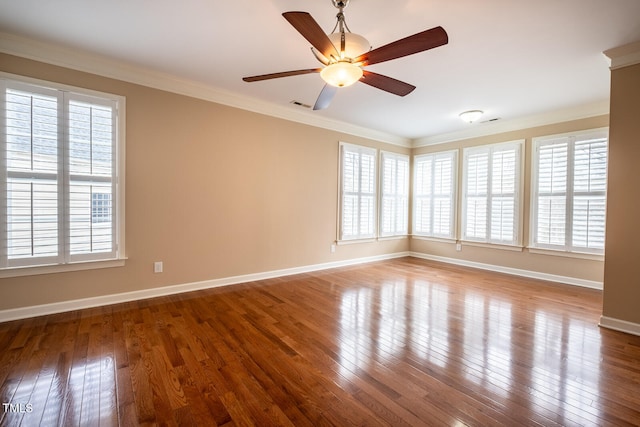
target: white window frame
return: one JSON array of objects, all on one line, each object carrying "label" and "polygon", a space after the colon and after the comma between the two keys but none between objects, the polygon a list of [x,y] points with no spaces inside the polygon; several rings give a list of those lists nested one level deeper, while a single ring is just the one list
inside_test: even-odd
[{"label": "white window frame", "polygon": [[[456,230],[458,173],[458,149],[418,155],[413,156],[413,192],[412,235],[417,236],[454,240],[457,236]],[[436,218],[442,216],[437,208],[441,204],[436,201],[447,203],[449,211],[448,232],[442,232],[444,229],[435,230]],[[438,171],[443,172],[441,168],[435,167],[437,162],[447,162],[451,163],[449,180],[451,184],[449,191],[438,191],[442,186],[442,180],[437,175]],[[429,162],[431,164],[429,182],[429,188],[424,188],[425,184],[420,179],[421,163]],[[428,216],[428,227],[421,226],[420,217]],[[425,203],[428,208],[428,212],[423,212]]]},{"label": "white window frame", "polygon": [[[462,203],[461,240],[464,242],[506,246],[511,247],[521,247],[522,243],[523,203],[522,197],[524,184],[523,173],[524,140],[517,140],[507,142],[464,148],[463,153],[463,162]],[[467,228],[469,200],[469,157],[478,153],[486,153],[488,157],[486,192],[485,228],[483,237],[472,236],[467,234]],[[494,160],[494,154],[515,149],[515,180],[513,193],[495,193],[492,187],[494,178],[492,168]],[[513,212],[514,212],[511,238],[507,239],[497,237],[492,234],[492,216],[493,208],[500,196],[507,197],[513,197]]]},{"label": "white window frame", "polygon": [[[337,241],[342,242],[375,239],[377,230],[378,182],[377,164],[378,150],[370,147],[340,142],[339,149],[339,222]],[[357,172],[357,188],[353,191],[348,191],[344,186],[348,183],[345,179],[345,163],[346,153],[357,156],[359,160]],[[351,220],[356,222],[355,226],[357,232],[344,231],[349,222],[345,218],[347,211],[345,204],[348,198],[355,199],[356,203],[355,207],[356,211]],[[369,188],[363,188],[363,179],[364,174],[361,161],[363,157],[370,161],[369,170],[370,174],[366,178]],[[369,211],[366,220],[364,225],[362,214],[365,209]],[[366,206],[367,202],[371,202],[370,206]],[[363,230],[366,224],[367,229]]]},{"label": "white window frame", "polygon": [[[0,228],[0,278],[119,266],[124,265],[125,255],[125,209],[124,204],[125,172],[125,98],[121,96],[0,72],[0,108],[4,111],[6,104],[5,97],[8,89],[49,95],[58,99],[58,142],[57,171],[44,175],[57,181],[58,226],[57,231],[58,250],[56,256],[19,258],[9,259],[7,246],[8,230],[6,222]],[[102,179],[73,173],[69,169],[66,151],[69,136],[66,130],[69,104],[77,102],[88,102],[94,105],[104,105],[113,110],[114,140],[112,150],[113,161],[111,177],[108,181],[111,189],[113,208],[112,213],[114,222],[111,231],[112,251],[79,254],[71,254],[69,249],[70,231],[67,223],[71,211],[69,190],[72,180],[79,180],[89,182]],[[6,133],[2,131],[0,137],[0,207],[5,217],[8,209],[8,174],[14,175],[19,172],[9,172],[6,167]],[[43,174],[37,171],[28,173],[32,179],[44,178]],[[4,130],[7,124],[3,116],[1,123]]]},{"label": "white window frame", "polygon": [[[384,237],[404,236],[408,235],[409,197],[410,167],[410,157],[407,155],[385,151],[381,151],[380,156],[380,173],[379,236]],[[387,163],[390,163],[391,171],[386,168]]]},{"label": "white window frame", "polygon": [[[604,190],[581,192],[575,190],[574,161],[575,147],[576,143],[592,140],[605,139],[607,146],[607,164],[608,162],[608,127],[533,138],[532,143],[531,201],[529,248],[536,250],[545,250],[554,252],[588,256],[599,255],[604,255],[604,240],[606,232],[603,228],[603,249],[573,245],[574,206],[573,202],[574,196],[596,196],[604,199],[604,210],[606,214],[606,191],[608,170],[605,165],[605,177]],[[564,196],[565,212],[564,244],[554,244],[538,242],[538,216],[540,192],[539,187],[539,173],[540,151],[541,146],[567,144],[566,162],[566,191],[553,193],[560,197]],[[603,213],[603,227],[606,227],[606,218]]]}]

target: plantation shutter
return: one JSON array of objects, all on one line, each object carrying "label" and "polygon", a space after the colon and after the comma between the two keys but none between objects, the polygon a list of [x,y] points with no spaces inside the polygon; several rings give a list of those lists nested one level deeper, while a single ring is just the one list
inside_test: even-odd
[{"label": "plantation shutter", "polygon": [[432,216],[433,174],[433,156],[426,155],[424,156],[416,157],[414,163],[414,172],[415,176],[414,183],[414,218],[413,233],[421,235],[431,235],[433,220]]},{"label": "plantation shutter", "polygon": [[81,261],[117,259],[116,184],[117,100],[97,97],[8,80],[1,80],[4,127],[0,157],[0,188],[3,217],[0,257],[0,267],[5,268],[42,265],[64,264]]},{"label": "plantation shutter", "polygon": [[536,231],[535,242],[540,245],[553,245],[564,246],[566,241],[567,198],[568,168],[568,142],[551,142],[538,148],[538,178],[537,182],[538,188],[537,200]]},{"label": "plantation shutter", "polygon": [[604,129],[575,135],[541,138],[535,141],[536,159],[534,174],[534,233],[533,246],[537,247],[577,252],[604,253],[606,200],[608,140]]},{"label": "plantation shutter", "polygon": [[487,217],[489,181],[489,150],[484,150],[474,153],[469,153],[466,157],[465,167],[466,172],[465,213],[465,218],[463,238],[470,240],[478,240],[483,241],[487,239]]},{"label": "plantation shutter", "polygon": [[436,155],[434,159],[434,177],[433,181],[434,185],[433,194],[433,235],[439,237],[454,238],[454,203],[455,191],[454,182],[455,178],[454,174],[456,170],[455,165],[456,154],[455,151]]},{"label": "plantation shutter", "polygon": [[115,106],[112,102],[74,95],[69,102],[68,126],[69,140],[67,156],[68,166],[68,193],[69,225],[68,236],[70,257],[74,260],[92,259],[96,253],[101,258],[107,253],[115,254],[114,200],[115,172]]},{"label": "plantation shutter", "polygon": [[376,178],[376,159],[377,151],[371,148],[347,144],[341,144],[341,215],[340,240],[371,238],[375,237]]},{"label": "plantation shutter", "polygon": [[438,153],[416,156],[414,163],[415,174],[414,195],[414,226],[413,233],[419,235],[446,238],[454,238],[454,217],[456,157],[456,151]]},{"label": "plantation shutter", "polygon": [[606,194],[607,160],[607,138],[595,138],[597,139],[576,142],[574,150],[574,174],[573,197],[573,225],[572,230],[573,248],[604,250],[605,226]]},{"label": "plantation shutter", "polygon": [[504,149],[496,150],[492,153],[491,189],[490,238],[492,242],[511,244],[516,243],[517,237],[517,188],[519,172],[519,155],[517,147],[508,147]]},{"label": "plantation shutter", "polygon": [[512,245],[518,244],[520,239],[519,233],[520,203],[521,150],[522,142],[513,142],[465,149],[463,213],[463,240]]},{"label": "plantation shutter", "polygon": [[380,235],[387,236],[406,235],[408,232],[408,206],[409,172],[409,160],[408,156],[385,152],[382,152],[381,171],[382,191],[381,204]]},{"label": "plantation shutter", "polygon": [[6,215],[6,221],[3,225],[6,237],[3,258],[5,266],[18,266],[38,264],[58,263],[63,259],[59,231],[62,226],[62,206],[60,202],[62,171],[60,159],[62,155],[60,140],[62,125],[62,116],[61,112],[62,96],[57,91],[16,84],[4,91],[5,100],[5,148],[3,152],[5,195],[2,208]]}]

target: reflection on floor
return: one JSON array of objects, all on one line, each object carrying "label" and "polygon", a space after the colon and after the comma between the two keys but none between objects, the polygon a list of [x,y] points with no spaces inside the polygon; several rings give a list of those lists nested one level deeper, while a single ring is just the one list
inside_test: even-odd
[{"label": "reflection on floor", "polygon": [[134,425],[148,423],[175,425],[561,425],[640,425],[640,338],[600,328],[601,292],[407,258],[275,279],[222,288],[0,324],[0,425]]}]

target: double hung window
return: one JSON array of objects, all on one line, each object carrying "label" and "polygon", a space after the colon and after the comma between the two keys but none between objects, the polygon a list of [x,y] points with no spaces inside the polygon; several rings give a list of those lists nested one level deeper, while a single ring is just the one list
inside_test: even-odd
[{"label": "double hung window", "polygon": [[0,268],[66,264],[84,261],[108,260],[121,258],[122,225],[120,221],[122,209],[118,181],[120,171],[118,161],[120,153],[119,132],[123,99],[113,95],[89,93],[81,89],[66,88],[52,88],[44,82],[33,84],[0,78],[2,88],[1,109],[2,125],[0,157],[0,208],[5,219],[1,224]]},{"label": "double hung window", "polygon": [[457,150],[414,156],[414,188],[413,235],[452,239],[455,238],[455,208],[457,165]]},{"label": "double hung window", "polygon": [[520,231],[521,157],[523,141],[505,143],[470,148],[464,149],[462,228],[462,239],[468,241],[509,245],[520,245]]},{"label": "double hung window", "polygon": [[604,250],[608,137],[606,128],[572,135],[562,135],[534,139],[533,144],[534,157],[532,179],[533,183],[532,196],[532,239],[531,246],[535,248],[552,249],[570,252],[580,252],[602,254]]},{"label": "double hung window", "polygon": [[340,181],[341,189],[340,194],[341,204],[339,240],[363,239],[376,237],[376,213],[377,199],[376,164],[377,150],[367,147],[343,143],[340,146]]}]

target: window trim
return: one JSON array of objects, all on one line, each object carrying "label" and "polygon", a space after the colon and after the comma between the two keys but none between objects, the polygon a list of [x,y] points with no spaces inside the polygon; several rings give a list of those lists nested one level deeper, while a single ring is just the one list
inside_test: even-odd
[{"label": "window trim", "polygon": [[[126,149],[125,136],[126,100],[124,96],[87,89],[8,73],[0,71],[0,86],[2,90],[1,97],[4,101],[7,86],[25,86],[25,90],[41,88],[45,91],[55,91],[62,97],[63,93],[73,94],[73,100],[84,99],[84,100],[99,99],[103,103],[112,102],[114,106],[115,136],[113,175],[112,179],[114,192],[113,198],[114,206],[113,216],[114,222],[112,233],[114,237],[114,247],[113,256],[106,258],[75,256],[73,260],[68,259],[64,253],[57,257],[62,260],[45,259],[37,260],[42,262],[28,262],[21,265],[0,267],[0,278],[7,277],[14,277],[70,271],[122,266],[126,260],[125,239],[125,153]],[[3,235],[2,239],[6,238],[7,228],[2,229]],[[4,164],[2,164],[0,169],[4,170]],[[63,217],[58,221],[64,221]],[[4,160],[3,154],[0,158]]]},{"label": "window trim", "polygon": [[[467,147],[463,148],[462,159],[462,169],[461,196],[460,213],[461,217],[460,226],[460,242],[465,243],[483,244],[495,246],[519,248],[523,247],[524,197],[525,144],[525,139],[519,139],[510,141]],[[516,147],[517,153],[516,152],[517,170],[515,176],[517,181],[514,190],[515,205],[514,232],[515,235],[513,241],[504,241],[491,238],[490,232],[491,230],[491,204],[487,202],[487,223],[486,228],[487,234],[484,239],[474,238],[470,238],[466,236],[467,180],[468,173],[467,160],[467,156],[475,151],[479,151],[488,150],[489,156],[488,172],[491,174],[491,157],[495,149],[511,146]],[[488,202],[491,197],[491,189],[488,188],[487,198]],[[487,186],[489,187],[491,183],[490,177]]]},{"label": "window trim", "polygon": [[[606,169],[607,181],[604,192],[605,208],[605,216],[606,211],[608,176],[609,127],[603,127],[543,136],[532,138],[531,157],[530,209],[529,233],[527,246],[532,253],[541,253],[559,256],[590,259],[604,259],[604,250],[579,247],[574,247],[572,242],[568,241],[573,233],[565,234],[565,245],[540,244],[536,243],[538,224],[537,218],[538,196],[538,169],[539,157],[537,152],[539,147],[547,141],[566,138],[568,144],[572,146],[583,137],[606,138],[607,142],[607,165]],[[569,173],[573,174],[573,168],[570,163],[572,162],[571,154],[574,150],[568,148],[567,153],[567,180],[569,180]],[[574,194],[573,188],[574,182],[567,182],[567,190],[565,196],[567,200]],[[569,224],[565,219],[565,230],[573,228],[573,217]],[[606,237],[606,216],[605,218],[605,239]]]}]

